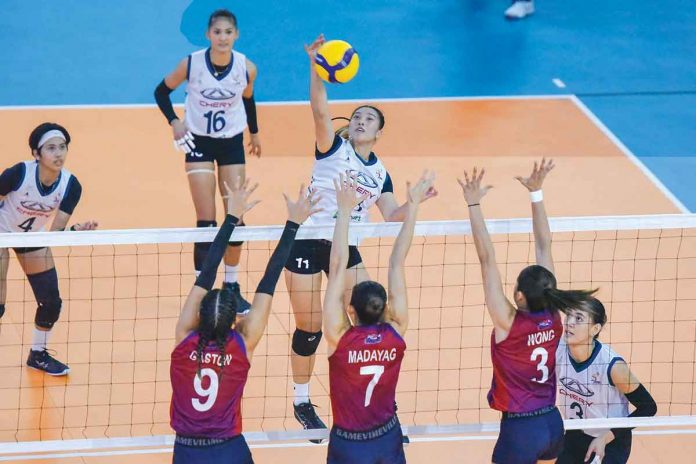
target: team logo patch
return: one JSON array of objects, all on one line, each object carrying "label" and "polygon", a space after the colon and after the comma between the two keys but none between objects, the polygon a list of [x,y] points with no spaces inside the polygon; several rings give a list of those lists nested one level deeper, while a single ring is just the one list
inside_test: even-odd
[{"label": "team logo patch", "polygon": [[541,330],[547,329],[551,327],[553,325],[553,321],[549,319],[547,319],[538,323],[538,329]]},{"label": "team logo patch", "polygon": [[49,212],[53,210],[53,208],[40,202],[34,201],[25,200],[20,202],[21,206],[26,209],[37,212],[45,212],[43,213]]},{"label": "team logo patch", "polygon": [[377,188],[378,186],[377,181],[369,173],[355,170],[350,170],[349,175],[355,177],[358,183],[368,188]]},{"label": "team logo patch", "polygon": [[216,100],[216,101],[232,99],[236,96],[236,93],[231,90],[227,89],[219,88],[208,88],[201,91],[201,94],[206,98],[210,100]]},{"label": "team logo patch", "polygon": [[594,395],[594,392],[590,390],[585,386],[576,380],[571,378],[566,377],[562,377],[560,380],[563,385],[569,390],[586,397],[590,397]]},{"label": "team logo patch", "polygon": [[381,334],[377,333],[375,334],[371,334],[367,335],[364,341],[364,344],[369,345],[377,344],[381,342],[382,338]]},{"label": "team logo patch", "polygon": [[591,381],[592,383],[597,385],[601,384],[601,380],[600,379],[601,373],[597,372],[594,372],[591,377]]}]

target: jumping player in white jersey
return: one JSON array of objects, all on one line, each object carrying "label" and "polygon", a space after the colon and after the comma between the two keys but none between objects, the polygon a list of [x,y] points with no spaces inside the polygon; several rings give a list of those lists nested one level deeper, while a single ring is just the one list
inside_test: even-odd
[{"label": "jumping player in white jersey", "polygon": [[[346,138],[334,133],[325,86],[316,72],[314,62],[317,50],[326,40],[321,34],[311,45],[305,47],[310,63],[310,100],[315,127],[316,149],[310,191],[321,194],[320,205],[322,212],[311,217],[307,222],[314,224],[334,224],[337,211],[336,198],[333,181],[347,171],[359,184],[358,193],[367,197],[351,213],[351,222],[367,222],[369,208],[375,204],[386,221],[403,221],[406,216],[407,204],[399,206],[394,196],[392,181],[385,167],[372,150],[382,132],[385,120],[381,111],[373,106],[365,105],[357,107],[352,114],[347,127],[339,130]],[[321,271],[328,273],[331,244],[329,236],[326,240],[296,240],[286,266],[286,281],[295,318],[296,329],[293,335],[291,359],[294,387],[294,415],[305,429],[327,428],[314,409],[309,397],[309,384],[313,369],[316,351],[322,336],[321,327]],[[350,244],[349,252],[347,288],[352,288],[357,283],[370,280],[355,242]],[[423,200],[431,198],[437,194],[436,189],[430,188]]]},{"label": "jumping player in white jersey", "polygon": [[[619,417],[636,417],[653,416],[656,412],[656,403],[650,394],[631,371],[625,360],[607,345],[596,340],[607,320],[605,308],[597,298],[591,298],[575,309],[569,310],[565,322],[565,333],[557,351],[556,369],[559,390],[558,404],[566,419],[585,419]],[[596,459],[605,464],[623,464],[627,462],[631,450],[632,434],[630,428],[570,430],[565,433],[563,450],[556,464],[570,464],[590,462]],[[629,402],[636,408],[632,413],[628,413]]]},{"label": "jumping player in white jersey", "polygon": [[[53,218],[49,231],[61,231],[65,229],[72,214],[81,197],[82,188],[76,177],[63,168],[71,139],[67,130],[57,123],[42,123],[30,133],[29,144],[34,160],[21,162],[5,170],[0,176],[0,233],[44,231],[47,224]],[[69,371],[68,366],[54,358],[46,349],[51,331],[61,312],[62,301],[59,293],[57,273],[50,249],[45,247],[14,248],[18,260],[24,271],[31,286],[38,305],[35,317],[32,346],[27,361],[28,366],[55,376],[66,375]],[[7,249],[0,249],[0,318],[5,311],[9,254]],[[98,225],[93,220],[72,225],[69,230],[94,230]]]},{"label": "jumping player in white jersey", "polygon": [[[222,187],[224,182],[230,184],[238,178],[245,179],[245,156],[243,142],[243,131],[247,126],[251,135],[249,146],[250,153],[259,157],[261,153],[254,97],[254,83],[257,73],[256,65],[232,47],[239,36],[236,16],[227,10],[221,9],[211,13],[206,34],[211,43],[210,48],[195,52],[183,59],[155,90],[155,100],[172,128],[176,147],[185,152],[185,167],[196,212],[197,227],[216,227],[215,185],[215,161],[218,167],[217,184],[226,205]],[[251,305],[242,297],[238,282],[238,270],[242,242],[230,242],[225,255],[225,284],[236,296],[240,313],[247,312]],[[185,120],[181,121],[174,111],[169,94],[185,81],[189,82],[186,87]],[[195,243],[194,248],[194,265],[198,275],[211,243]]]}]

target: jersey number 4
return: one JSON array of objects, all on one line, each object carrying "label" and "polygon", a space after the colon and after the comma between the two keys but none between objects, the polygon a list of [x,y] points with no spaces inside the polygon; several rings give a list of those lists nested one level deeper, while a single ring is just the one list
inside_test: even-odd
[{"label": "jersey number 4", "polygon": [[226,123],[224,117],[224,110],[213,112],[212,110],[204,114],[204,116],[207,120],[207,134],[210,134],[212,132],[218,132],[224,129]]},{"label": "jersey number 4", "polygon": [[35,217],[31,217],[17,226],[25,232],[29,232],[32,228],[34,221],[35,223],[36,218]]},{"label": "jersey number 4", "polygon": [[[219,382],[217,373],[213,369],[205,368],[200,370],[200,376],[196,375],[194,378],[194,387],[196,394],[205,399],[203,402],[198,398],[192,398],[191,401],[193,407],[196,411],[205,412],[212,408],[216,400],[218,392],[218,386]],[[210,382],[207,388],[204,388],[202,379],[207,377],[210,378]]]},{"label": "jersey number 4", "polygon": [[530,361],[535,361],[539,358],[541,358],[537,365],[537,370],[541,372],[541,378],[537,379],[536,377],[531,379],[534,382],[540,383],[544,383],[548,380],[549,376],[549,370],[546,364],[548,360],[548,353],[546,349],[542,347],[536,347],[533,351],[530,357]]},{"label": "jersey number 4", "polygon": [[360,375],[372,375],[373,377],[369,383],[366,390],[364,403],[364,407],[368,407],[370,405],[371,399],[374,389],[378,382],[384,372],[384,366],[378,365],[374,365],[370,366],[362,366],[360,369]]}]

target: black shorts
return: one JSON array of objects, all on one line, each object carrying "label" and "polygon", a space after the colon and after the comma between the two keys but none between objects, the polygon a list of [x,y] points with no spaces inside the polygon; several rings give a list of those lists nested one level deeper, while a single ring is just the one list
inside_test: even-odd
[{"label": "black shorts", "polygon": [[[595,438],[579,430],[570,430],[565,433],[563,450],[557,459],[557,464],[585,464],[584,459],[590,444]],[[603,464],[625,464],[630,456],[632,441],[632,435],[628,433],[619,438],[616,438],[607,444],[605,448],[605,455],[602,461]],[[590,458],[594,460],[594,453]]]},{"label": "black shorts", "polygon": [[39,250],[41,250],[48,247],[16,247],[12,249],[18,254],[23,254]]},{"label": "black shorts", "polygon": [[243,141],[243,133],[230,138],[215,138],[193,134],[195,147],[192,152],[186,154],[186,162],[217,162],[218,166],[245,164],[245,157]]},{"label": "black shorts", "polygon": [[[298,274],[312,275],[322,271],[328,274],[330,261],[331,241],[319,239],[309,239],[305,240],[296,240],[293,245],[290,255],[285,265],[285,269],[291,272]],[[349,246],[349,258],[347,268],[351,268],[362,262],[362,258],[356,246]]]}]

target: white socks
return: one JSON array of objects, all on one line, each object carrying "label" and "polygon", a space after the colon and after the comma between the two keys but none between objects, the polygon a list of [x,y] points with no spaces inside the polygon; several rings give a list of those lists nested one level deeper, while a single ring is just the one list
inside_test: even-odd
[{"label": "white socks", "polygon": [[46,331],[40,330],[34,327],[33,332],[33,338],[31,350],[34,351],[43,351],[47,346],[48,340],[50,337],[51,331]]},{"label": "white socks", "polygon": [[231,265],[225,265],[225,276],[224,280],[225,282],[234,283],[238,281],[238,277],[239,265],[229,266]]},{"label": "white socks", "polygon": [[294,401],[294,405],[298,405],[302,403],[309,403],[309,383],[301,384],[293,383],[294,387],[293,386],[295,398]]}]

